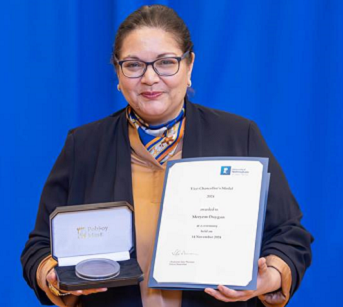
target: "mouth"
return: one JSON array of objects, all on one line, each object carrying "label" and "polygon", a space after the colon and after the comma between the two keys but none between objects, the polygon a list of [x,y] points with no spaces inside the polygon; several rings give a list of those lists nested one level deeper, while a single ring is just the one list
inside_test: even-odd
[{"label": "mouth", "polygon": [[145,91],[141,93],[142,96],[148,99],[155,99],[162,95],[164,93],[160,91]]}]

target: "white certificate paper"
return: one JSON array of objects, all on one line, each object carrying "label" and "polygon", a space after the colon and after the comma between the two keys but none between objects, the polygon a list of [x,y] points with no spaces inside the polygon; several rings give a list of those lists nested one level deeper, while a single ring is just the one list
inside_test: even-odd
[{"label": "white certificate paper", "polygon": [[269,185],[267,170],[268,158],[208,158],[204,159],[189,159],[174,161],[168,166],[160,215],[159,226],[156,238],[154,256],[150,275],[149,286],[159,288],[204,288],[211,285],[216,286],[220,284],[234,286],[233,288],[247,287],[255,277],[256,283],[257,263],[262,232],[262,225],[264,218],[266,195]]}]

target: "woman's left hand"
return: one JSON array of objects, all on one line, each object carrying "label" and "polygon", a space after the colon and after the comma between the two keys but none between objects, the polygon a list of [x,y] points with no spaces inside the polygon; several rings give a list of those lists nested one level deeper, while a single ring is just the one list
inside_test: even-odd
[{"label": "woman's left hand", "polygon": [[268,293],[273,292],[281,288],[281,275],[279,271],[272,267],[268,267],[265,258],[259,258],[258,265],[257,290],[248,290],[238,291],[230,289],[222,285],[219,285],[217,290],[210,288],[206,288],[205,292],[214,297],[218,300],[226,302],[246,301],[254,297],[262,295]]}]

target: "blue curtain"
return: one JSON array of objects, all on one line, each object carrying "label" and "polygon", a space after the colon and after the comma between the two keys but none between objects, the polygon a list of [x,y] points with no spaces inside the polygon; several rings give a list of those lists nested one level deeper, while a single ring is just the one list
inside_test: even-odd
[{"label": "blue curtain", "polygon": [[[240,0],[185,1],[172,0],[158,2],[173,7],[189,26],[195,46],[196,59],[193,77],[193,102],[239,114],[257,122],[276,157],[282,166],[304,213],[303,223],[313,234],[316,240],[313,246],[314,256],[313,264],[307,273],[300,289],[295,295],[289,306],[337,306],[340,299],[337,295],[343,287],[343,196],[343,137],[343,2],[339,0]],[[156,1],[76,0],[15,0],[0,2],[0,53],[1,103],[0,120],[1,142],[0,164],[1,238],[1,306],[39,306],[38,302],[22,278],[19,258],[28,234],[33,227],[41,190],[49,172],[62,146],[68,130],[79,125],[102,118],[125,106],[125,102],[116,89],[116,78],[109,62],[116,29],[125,16],[143,4],[152,4]]]}]

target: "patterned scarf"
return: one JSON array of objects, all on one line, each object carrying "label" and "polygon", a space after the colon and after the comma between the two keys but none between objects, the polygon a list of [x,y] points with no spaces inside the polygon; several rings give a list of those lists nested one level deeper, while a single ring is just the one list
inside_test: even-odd
[{"label": "patterned scarf", "polygon": [[180,113],[176,118],[172,120],[167,123],[160,125],[150,125],[143,121],[133,110],[129,105],[127,108],[127,117],[130,122],[138,131],[140,139],[145,147],[150,153],[161,165],[169,159],[174,153],[180,140],[182,139],[184,133],[185,121],[185,109],[184,106]]}]

